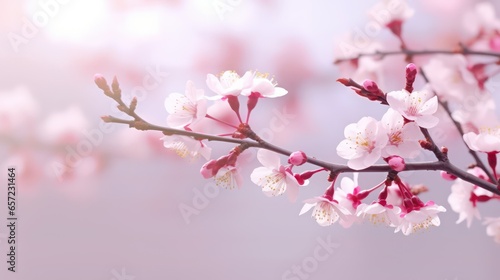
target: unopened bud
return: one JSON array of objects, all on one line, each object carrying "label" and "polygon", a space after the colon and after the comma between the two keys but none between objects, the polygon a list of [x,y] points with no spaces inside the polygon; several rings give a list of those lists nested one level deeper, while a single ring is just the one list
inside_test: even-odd
[{"label": "unopened bud", "polygon": [[94,77],[94,81],[95,83],[98,87],[99,88],[104,91],[109,91],[110,89],[105,78],[100,74],[95,74]]},{"label": "unopened bud", "polygon": [[130,101],[130,105],[129,107],[131,112],[134,112],[137,106],[137,98],[135,97],[134,96],[131,102]]},{"label": "unopened bud", "polygon": [[201,175],[206,179],[212,178],[215,174],[214,172],[214,168],[216,165],[217,161],[213,159],[209,161],[202,166],[200,170]]},{"label": "unopened bud", "polygon": [[403,171],[405,168],[405,162],[403,158],[399,156],[391,156],[386,160],[391,169],[398,172]]},{"label": "unopened bud", "polygon": [[414,80],[417,74],[417,68],[415,64],[411,63],[409,63],[406,67],[406,78],[408,79],[412,79]]},{"label": "unopened bud", "polygon": [[456,180],[457,178],[458,177],[445,171],[441,171],[440,174],[443,179],[450,181]]},{"label": "unopened bud", "polygon": [[114,76],[112,83],[112,87],[113,93],[119,97],[121,96],[121,89],[120,89],[118,81],[116,76]]},{"label": "unopened bud", "polygon": [[371,80],[365,80],[363,83],[363,88],[372,93],[378,93],[379,89],[377,83]]},{"label": "unopened bud", "polygon": [[431,150],[432,152],[432,143],[426,140],[419,140],[419,143],[421,147],[427,150]]},{"label": "unopened bud", "polygon": [[409,92],[411,93],[413,90],[413,84],[415,80],[417,73],[417,68],[415,64],[411,63],[407,65],[406,70],[406,82],[405,89]]},{"label": "unopened bud", "polygon": [[107,123],[112,122],[112,117],[108,115],[104,115],[106,116],[101,116],[101,119],[105,122]]},{"label": "unopened bud", "polygon": [[341,78],[337,79],[337,82],[339,82],[345,86],[352,86],[352,84],[350,80],[351,79],[344,78]]},{"label": "unopened bud", "polygon": [[296,151],[291,154],[288,159],[288,163],[297,166],[299,166],[303,164],[307,161],[307,157],[305,153],[301,151]]}]

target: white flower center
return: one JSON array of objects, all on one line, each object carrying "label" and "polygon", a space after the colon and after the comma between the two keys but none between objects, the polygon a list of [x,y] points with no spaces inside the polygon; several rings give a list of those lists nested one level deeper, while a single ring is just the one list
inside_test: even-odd
[{"label": "white flower center", "polygon": [[241,78],[240,77],[235,71],[225,71],[220,77],[220,82],[223,87],[227,89],[228,88],[232,87],[235,83],[237,81]]},{"label": "white flower center", "polygon": [[274,173],[260,179],[259,185],[262,187],[263,191],[268,192],[272,192],[270,193],[274,196],[280,195],[284,193],[286,189],[286,185],[284,180],[285,176],[284,174],[280,173]]},{"label": "white flower center", "polygon": [[403,142],[402,135],[401,136],[401,131],[397,131],[389,135],[389,140],[391,145],[393,145],[397,146]]},{"label": "white flower center", "polygon": [[498,127],[481,127],[479,130],[480,133],[483,134],[488,134],[494,136],[500,137],[500,126],[496,126]]}]

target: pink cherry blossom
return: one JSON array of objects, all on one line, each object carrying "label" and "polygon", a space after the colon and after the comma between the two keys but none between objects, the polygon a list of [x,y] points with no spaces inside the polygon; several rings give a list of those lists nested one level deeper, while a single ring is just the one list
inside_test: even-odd
[{"label": "pink cherry blossom", "polygon": [[320,226],[328,226],[333,224],[339,220],[339,218],[342,219],[347,215],[349,215],[349,211],[342,206],[335,200],[324,197],[318,197],[306,200],[304,205],[301,210],[299,216],[307,212],[313,208],[312,216]]},{"label": "pink cherry blossom", "polygon": [[488,153],[495,152],[500,152],[500,126],[492,128],[488,127],[489,128],[482,128],[479,134],[472,132],[467,133],[462,136],[464,140],[470,149],[476,151]]},{"label": "pink cherry blossom", "polygon": [[181,128],[195,123],[204,118],[207,111],[207,101],[204,96],[204,91],[200,89],[196,89],[192,81],[188,81],[186,84],[186,89],[184,94],[178,93],[171,93],[165,101],[165,106],[168,113],[170,114],[167,119],[167,123],[170,127]]},{"label": "pink cherry blossom", "polygon": [[395,232],[401,231],[404,235],[408,235],[414,233],[418,231],[427,229],[432,226],[440,226],[440,220],[437,215],[441,212],[446,212],[446,209],[442,206],[437,205],[432,202],[428,202],[424,206],[406,213],[400,215],[401,219],[400,224],[396,229]]},{"label": "pink cherry blossom", "polygon": [[340,187],[336,190],[334,194],[334,198],[341,206],[345,208],[348,212],[340,222],[341,225],[345,228],[349,227],[358,220],[358,216],[356,216],[357,207],[361,204],[361,200],[357,196],[361,189],[358,183],[358,173],[353,173],[353,179],[347,177],[343,177],[341,181]]},{"label": "pink cherry blossom", "polygon": [[455,55],[447,55],[435,56],[429,60],[429,61],[423,68],[430,82],[431,87],[432,87],[442,100],[462,101],[472,93],[480,91],[477,81],[467,67],[468,63],[466,59],[463,55],[457,54]]},{"label": "pink cherry blossom", "polygon": [[25,87],[19,87],[8,91],[0,92],[0,132],[10,132],[23,128],[27,131],[34,126],[38,116],[39,111],[39,107],[32,95]]},{"label": "pink cherry blossom", "polygon": [[464,30],[468,32],[472,36],[476,36],[481,33],[486,34],[491,34],[500,29],[500,19],[496,18],[495,8],[493,4],[488,2],[480,2],[482,3],[477,3],[473,11],[466,13],[464,17],[463,24]]},{"label": "pink cherry blossom", "polygon": [[404,117],[409,120],[414,121],[420,126],[424,128],[431,128],[437,125],[440,119],[432,115],[438,110],[438,103],[437,96],[433,96],[427,91],[414,91],[411,93],[403,89],[402,91],[395,91],[387,93],[387,100],[391,108],[392,108],[398,112]]},{"label": "pink cherry blossom", "polygon": [[40,127],[40,138],[47,142],[54,144],[74,144],[84,137],[83,136],[82,132],[88,129],[89,123],[80,108],[76,107],[71,107],[63,111],[54,113],[53,113],[46,118]]},{"label": "pink cherry blossom", "polygon": [[[297,199],[299,187],[299,183],[290,170],[283,166],[281,164],[278,154],[264,149],[259,149],[257,156],[258,160],[264,166],[255,168],[251,174],[251,178],[252,182],[261,187],[265,195],[270,196],[277,196],[283,194],[287,189],[290,201],[294,201]],[[308,185],[308,180],[305,180],[304,185]]]},{"label": "pink cherry blossom", "polygon": [[448,202],[450,205],[453,211],[459,214],[459,219],[455,222],[458,224],[466,220],[467,222],[467,227],[470,227],[474,218],[481,219],[479,211],[476,206],[476,204],[471,200],[473,193],[475,187],[471,184],[461,179],[457,179],[454,183],[451,188],[451,193],[448,198]]},{"label": "pink cherry blossom", "polygon": [[208,160],[210,157],[211,152],[211,148],[209,147],[199,140],[196,140],[190,137],[178,135],[173,135],[171,136],[165,136],[160,139],[164,141],[164,147],[175,152],[178,156],[192,160],[196,159],[200,156]]},{"label": "pink cherry blossom", "polygon": [[469,96],[462,100],[461,106],[453,111],[452,114],[453,119],[461,124],[465,132],[479,132],[481,128],[494,126],[500,123],[497,114],[495,101],[491,93],[484,91],[471,96]]},{"label": "pink cherry blossom", "polygon": [[[376,81],[379,86],[384,86],[384,76],[383,69],[384,61],[370,56],[366,56],[355,59],[353,59],[348,62],[342,63],[338,65],[342,75],[352,78],[354,80],[360,81],[368,79]],[[382,45],[376,42],[358,43],[355,38],[355,34],[351,34],[351,38],[344,40],[339,43],[339,49],[340,47],[338,58],[350,58],[355,57],[364,52],[371,53],[378,51],[383,51],[384,49]]]},{"label": "pink cherry blossom", "polygon": [[369,14],[372,18],[380,23],[380,24],[385,26],[394,21],[404,21],[409,18],[413,16],[414,10],[409,7],[408,3],[404,0],[400,0],[396,1],[392,0],[382,0],[371,8]]},{"label": "pink cherry blossom", "polygon": [[337,147],[337,152],[339,156],[345,159],[349,159],[347,164],[351,169],[360,170],[366,168],[374,164],[381,156],[382,147],[384,148],[389,138],[379,123],[373,117],[364,117],[357,123],[350,124],[345,128],[344,133],[346,139],[342,141]]},{"label": "pink cherry blossom", "polygon": [[484,225],[486,225],[487,226],[486,231],[487,235],[493,237],[495,242],[500,244],[500,218],[485,218]]},{"label": "pink cherry blossom", "polygon": [[382,151],[383,155],[386,156],[397,155],[406,158],[413,158],[417,156],[421,148],[418,140],[422,138],[420,130],[417,124],[413,122],[407,123],[405,124],[403,116],[392,108],[389,108],[382,118],[381,124],[387,133],[388,137],[388,142]]},{"label": "pink cherry blossom", "polygon": [[215,93],[219,95],[209,99],[219,99],[228,96],[237,96],[241,94],[242,90],[247,89],[252,86],[254,75],[250,70],[246,72],[242,78],[234,71],[226,71],[221,74],[219,78],[211,74],[208,74],[206,82],[208,87]]}]

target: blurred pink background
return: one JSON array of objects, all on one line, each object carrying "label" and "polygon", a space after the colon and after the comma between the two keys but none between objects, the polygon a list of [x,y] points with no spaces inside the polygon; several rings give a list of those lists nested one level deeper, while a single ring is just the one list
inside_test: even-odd
[{"label": "blurred pink background", "polygon": [[[413,183],[425,183],[431,191],[422,195],[425,200],[433,200],[449,209],[441,218],[441,226],[409,237],[393,233],[392,229],[365,223],[346,230],[337,225],[321,228],[308,215],[298,216],[302,203],[289,203],[286,197],[268,198],[248,179],[252,169],[258,165],[254,150],[247,153],[244,172],[245,181],[242,190],[214,190],[212,182],[198,175],[202,160],[189,162],[164,149],[158,133],[138,132],[117,124],[103,128],[99,116],[112,114],[119,117],[113,102],[102,94],[93,81],[93,74],[101,73],[110,81],[116,74],[127,100],[140,93],[137,112],[150,122],[165,126],[167,114],[163,102],[170,92],[183,92],[186,80],[193,80],[197,87],[206,89],[205,80],[208,73],[216,74],[225,70],[269,72],[289,93],[286,97],[259,103],[252,120],[255,131],[270,134],[271,141],[292,150],[303,149],[308,155],[343,164],[334,149],[342,139],[344,127],[366,115],[380,118],[386,108],[362,99],[335,82],[337,78],[347,76],[331,61],[343,55],[338,47],[348,35],[363,30],[370,21],[366,12],[376,1],[321,1],[313,2],[276,0],[240,1],[125,0],[43,1],[3,1],[0,13],[0,58],[2,62],[0,80],[0,144],[1,178],[6,178],[6,165],[18,168],[18,230],[17,273],[8,272],[6,261],[6,190],[0,191],[0,279],[100,280],[207,279],[499,279],[500,245],[495,244],[477,220],[469,230],[464,224],[454,225],[458,215],[452,212],[447,202],[450,183],[440,180],[437,173],[406,173],[403,177]],[[405,24],[404,35],[412,48],[452,48],[464,35],[461,15],[472,8],[475,1],[422,1],[411,4],[416,14]],[[399,56],[384,60],[381,83],[386,91],[399,89],[403,83],[404,62]],[[74,147],[86,136],[82,132],[103,134],[76,166],[66,169],[60,164],[68,161],[68,147]],[[472,162],[456,135],[433,130],[450,149],[450,158],[462,167]],[[309,187],[301,189],[299,201],[321,194],[327,184],[323,175],[315,177]],[[399,45],[386,29],[368,39],[395,50]],[[281,119],[286,130],[270,131],[269,122],[278,112],[290,112],[290,119]],[[326,259],[313,261],[316,249],[327,240],[336,244]],[[20,36],[27,21],[37,16],[44,26],[24,31],[29,35],[12,43],[13,33]],[[380,181],[385,174],[362,174],[360,185],[367,189]],[[499,216],[498,205],[491,203],[480,206],[482,217]],[[212,157],[218,157],[233,147],[229,144],[215,143]],[[287,274],[288,270],[307,264],[302,276]],[[153,77],[155,85],[144,91],[144,77]],[[194,215],[185,218],[179,208],[192,207]],[[418,160],[432,160],[433,156],[427,154]],[[203,201],[199,193],[210,196]]]}]

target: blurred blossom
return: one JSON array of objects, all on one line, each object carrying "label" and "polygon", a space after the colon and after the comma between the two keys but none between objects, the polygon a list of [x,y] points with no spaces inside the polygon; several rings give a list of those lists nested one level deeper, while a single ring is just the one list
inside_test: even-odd
[{"label": "blurred blossom", "polygon": [[[354,59],[347,62],[341,63],[338,66],[342,74],[342,76],[349,77],[356,81],[362,81],[367,79],[375,81],[381,86],[383,87],[382,77],[383,73],[383,60],[370,56],[366,56],[358,59]],[[335,59],[348,58],[353,58],[362,53],[373,53],[384,50],[382,45],[363,35],[352,33],[349,38],[340,41],[335,51]]]},{"label": "blurred blossom", "polygon": [[35,184],[42,174],[39,165],[39,159],[37,159],[33,149],[31,148],[25,148],[21,150],[15,150],[8,156],[4,160],[2,157],[3,162],[0,165],[5,170],[9,167],[16,167],[16,178],[22,183],[18,185],[25,187]]},{"label": "blurred blossom", "polygon": [[25,132],[30,130],[34,126],[38,116],[39,110],[39,106],[29,91],[23,87],[18,87],[12,90],[0,92],[0,133],[12,132],[13,131],[21,131]]},{"label": "blurred blossom", "polygon": [[462,101],[468,94],[479,91],[476,80],[471,72],[467,68],[467,61],[465,56],[456,54],[458,55],[446,56],[434,56],[423,68],[430,81],[432,87],[441,99],[445,100]]},{"label": "blurred blossom", "polygon": [[463,23],[464,31],[469,33],[470,37],[476,36],[480,34],[489,35],[499,30],[500,30],[500,19],[496,16],[495,8],[493,4],[488,2],[481,2],[476,4],[473,10],[466,13],[463,18]]},{"label": "blurred blossom", "polygon": [[[135,130],[135,129],[124,128],[115,133],[111,137],[111,141],[109,141],[113,144],[108,146],[106,150],[111,152],[112,156],[117,157],[121,155],[135,159],[146,159],[151,156],[154,152],[152,148],[148,143],[148,135],[142,131]],[[159,136],[156,140],[159,143],[161,143]]]},{"label": "blurred blossom", "polygon": [[63,144],[71,144],[77,142],[82,136],[82,132],[90,125],[79,107],[71,107],[61,112],[53,113],[47,117],[40,127],[40,132],[41,138],[50,143]]}]

